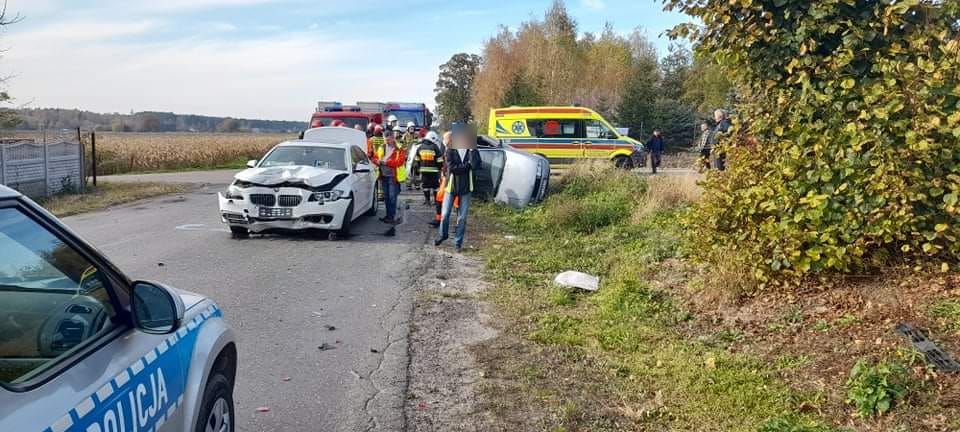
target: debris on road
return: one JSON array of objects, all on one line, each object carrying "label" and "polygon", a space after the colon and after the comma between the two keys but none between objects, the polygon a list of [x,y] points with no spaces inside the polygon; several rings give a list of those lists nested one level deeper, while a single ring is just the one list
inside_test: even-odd
[{"label": "debris on road", "polygon": [[159,267],[163,267],[166,265],[162,262],[158,262],[157,265]]},{"label": "debris on road", "polygon": [[291,377],[286,377],[282,378],[283,383],[284,382],[288,382],[291,381]]},{"label": "debris on road", "polygon": [[323,351],[336,349],[336,347],[332,345],[326,343],[322,343],[318,348],[319,350]]},{"label": "debris on road", "polygon": [[329,331],[333,331],[336,330],[336,327],[332,325],[324,325],[324,328]]},{"label": "debris on road", "polygon": [[359,373],[354,370],[350,370],[349,372],[357,379],[362,379],[362,377]]},{"label": "debris on road", "polygon": [[595,276],[580,272],[572,271],[567,271],[557,275],[555,279],[555,283],[561,286],[578,288],[589,291],[597,291],[599,287],[599,278]]},{"label": "debris on road", "polygon": [[257,407],[255,411],[259,413],[265,413],[270,411],[270,408],[268,407]]},{"label": "debris on road", "polygon": [[426,410],[428,407],[427,403],[422,401],[420,402],[419,402],[416,408],[418,410]]},{"label": "debris on road", "polygon": [[376,349],[375,348],[372,348],[369,350],[373,353],[378,353],[380,352]]}]

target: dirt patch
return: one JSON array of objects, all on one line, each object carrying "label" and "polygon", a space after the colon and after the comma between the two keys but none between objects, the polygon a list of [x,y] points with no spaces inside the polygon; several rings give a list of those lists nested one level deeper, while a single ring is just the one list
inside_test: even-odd
[{"label": "dirt patch", "polygon": [[[793,387],[818,396],[807,408],[835,421],[836,425],[863,431],[909,430],[949,431],[960,426],[960,374],[939,373],[893,331],[897,323],[908,323],[930,331],[932,338],[955,358],[960,354],[959,333],[946,322],[932,316],[931,311],[938,303],[960,298],[960,276],[919,274],[907,271],[892,271],[878,275],[806,283],[794,290],[761,292],[757,295],[724,302],[703,301],[703,293],[683,289],[680,284],[666,283],[663,288],[686,300],[687,308],[695,318],[681,329],[687,336],[735,353],[749,354],[775,366],[778,376]],[[876,419],[854,418],[847,400],[845,383],[854,364],[861,359],[894,360],[910,366],[920,385],[893,414]],[[667,279],[676,272],[665,271],[658,279]]]},{"label": "dirt patch", "polygon": [[483,265],[479,259],[431,249],[427,251],[428,264],[425,268],[430,269],[416,284],[417,291],[410,336],[410,356],[408,398],[406,405],[407,429],[411,431],[479,431],[498,430],[497,421],[483,406],[481,393],[484,374],[471,350],[472,346],[496,337],[497,333],[490,325],[489,305],[478,298],[488,287],[481,279]]}]

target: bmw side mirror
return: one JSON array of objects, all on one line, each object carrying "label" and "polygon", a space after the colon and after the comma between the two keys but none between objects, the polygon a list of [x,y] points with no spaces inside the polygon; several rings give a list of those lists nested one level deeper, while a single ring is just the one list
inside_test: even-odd
[{"label": "bmw side mirror", "polygon": [[146,333],[155,334],[170,334],[179,328],[184,317],[185,308],[181,298],[176,292],[169,288],[156,283],[144,281],[138,281],[133,284],[131,306],[134,324],[136,328]]},{"label": "bmw side mirror", "polygon": [[258,160],[249,160],[246,164],[246,165],[248,168],[252,168],[256,167]]}]

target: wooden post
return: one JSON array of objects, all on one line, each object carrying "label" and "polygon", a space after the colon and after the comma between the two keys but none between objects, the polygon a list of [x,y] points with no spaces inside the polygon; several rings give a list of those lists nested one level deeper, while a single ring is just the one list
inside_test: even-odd
[{"label": "wooden post", "polygon": [[97,185],[97,168],[96,145],[96,138],[95,131],[91,131],[91,156],[92,170],[93,186],[96,187]]},{"label": "wooden post", "polygon": [[5,149],[6,145],[0,142],[0,184],[6,184],[6,174]]},{"label": "wooden post", "polygon": [[85,193],[86,178],[85,175],[85,161],[84,148],[82,140],[82,135],[81,128],[77,127],[77,141],[79,156],[79,190],[81,194]]},{"label": "wooden post", "polygon": [[42,150],[43,160],[43,176],[45,184],[44,185],[44,196],[46,197],[50,196],[49,177],[49,164],[48,145],[45,143],[42,144],[43,152]]}]

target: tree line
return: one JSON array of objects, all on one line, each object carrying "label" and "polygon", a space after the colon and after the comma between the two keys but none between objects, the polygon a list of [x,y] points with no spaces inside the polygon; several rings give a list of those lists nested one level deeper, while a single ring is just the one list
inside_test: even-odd
[{"label": "tree line", "polygon": [[140,112],[127,114],[113,113],[104,114],[74,109],[46,108],[28,108],[15,110],[16,120],[13,127],[22,130],[46,130],[82,128],[92,130],[123,132],[292,132],[306,129],[306,122],[244,119],[178,114],[166,112]]},{"label": "tree line", "polygon": [[562,0],[555,0],[542,19],[523,22],[516,31],[503,27],[483,44],[482,55],[458,53],[442,66],[435,90],[441,122],[472,121],[485,131],[489,109],[503,106],[578,105],[593,109],[619,127],[629,128],[631,137],[643,140],[656,128],[662,129],[669,148],[686,148],[694,142],[698,123],[710,118],[714,109],[730,106],[733,98],[732,86],[707,57],[694,55],[684,45],[672,45],[662,58],[640,27],[626,35],[618,34],[609,23],[599,34],[580,32],[576,21],[568,12]]}]

